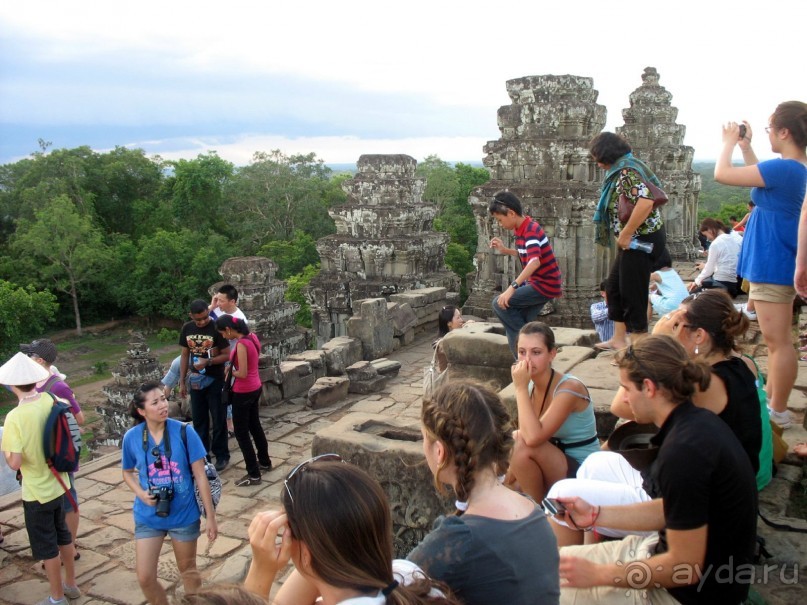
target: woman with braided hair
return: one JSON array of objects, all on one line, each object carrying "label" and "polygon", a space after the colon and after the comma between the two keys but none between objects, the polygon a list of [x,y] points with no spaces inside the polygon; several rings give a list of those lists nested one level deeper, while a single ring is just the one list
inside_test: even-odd
[{"label": "woman with braided hair", "polygon": [[496,393],[484,386],[466,382],[452,382],[444,385],[424,399],[421,416],[424,453],[438,491],[443,492],[445,485],[450,485],[457,497],[457,515],[438,518],[433,529],[408,557],[434,579],[444,582],[467,605],[506,603],[510,605],[559,603],[558,559],[555,540],[543,511],[527,498],[503,486],[498,476],[506,472],[513,441],[510,420],[506,409]]}]

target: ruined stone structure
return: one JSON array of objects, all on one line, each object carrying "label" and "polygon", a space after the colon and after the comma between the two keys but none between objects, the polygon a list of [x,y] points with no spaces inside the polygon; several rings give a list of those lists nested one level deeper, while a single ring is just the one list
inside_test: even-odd
[{"label": "ruined stone structure", "polygon": [[630,107],[623,110],[624,126],[616,129],[630,141],[635,155],[645,161],[653,168],[670,200],[661,210],[666,225],[668,249],[675,260],[689,260],[694,258],[696,250],[695,241],[698,225],[697,221],[698,197],[701,186],[700,175],[692,171],[694,148],[683,145],[686,127],[675,122],[679,110],[671,105],[672,94],[659,84],[659,74],[655,68],[647,66],[642,76],[642,85],[630,94]]},{"label": "ruined stone structure", "polygon": [[[506,87],[513,104],[499,108],[497,119],[502,138],[486,143],[484,163],[491,173],[491,180],[471,193],[469,200],[476,216],[479,236],[476,274],[473,278],[472,292],[463,309],[466,314],[491,317],[491,299],[505,288],[521,270],[516,257],[494,254],[488,245],[492,236],[499,236],[512,248],[511,232],[503,233],[488,215],[487,206],[494,193],[507,187],[522,199],[527,214],[540,222],[550,239],[563,274],[564,294],[544,310],[550,314],[542,318],[551,325],[589,327],[589,305],[597,299],[599,281],[606,276],[612,250],[595,245],[593,219],[604,173],[589,158],[588,143],[606,124],[606,108],[596,103],[598,94],[591,78],[568,75],[560,76],[547,75],[520,78],[508,81]],[[685,127],[675,123],[678,110],[670,106],[671,94],[658,84],[658,74],[654,68],[647,68],[643,76],[644,84],[630,95],[631,108],[624,110],[625,126],[618,130],[628,137],[637,156],[649,163],[657,173],[670,200],[663,210],[671,253],[678,259],[691,258],[697,217],[697,199],[701,179],[691,169],[693,149],[682,144]]]},{"label": "ruined stone structure", "polygon": [[489,246],[490,238],[500,236],[510,248],[514,246],[511,232],[503,233],[488,214],[488,203],[495,192],[508,188],[522,200],[527,214],[540,222],[550,239],[559,263],[564,282],[564,296],[553,303],[555,313],[544,318],[552,324],[579,325],[588,324],[589,305],[596,297],[599,282],[606,273],[609,252],[594,245],[593,215],[599,196],[601,173],[588,155],[588,143],[605,125],[607,108],[596,103],[598,93],[593,87],[593,79],[584,77],[544,75],[509,80],[506,85],[512,104],[499,108],[497,119],[502,138],[486,143],[484,164],[491,174],[491,180],[471,193],[469,201],[476,217],[478,232],[477,272],[473,280],[472,292],[463,309],[464,313],[490,318],[492,297],[503,290],[521,270],[517,258],[493,253]]},{"label": "ruined stone structure", "polygon": [[270,364],[276,366],[289,355],[306,350],[307,336],[305,331],[298,328],[295,323],[295,315],[299,308],[299,304],[285,301],[286,283],[276,278],[277,264],[265,257],[235,257],[226,260],[219,269],[219,273],[225,280],[213,285],[210,291],[215,292],[223,283],[233,284],[239,292],[238,305],[248,319],[250,329],[258,335],[262,344],[262,352],[268,356]]},{"label": "ruined stone structure", "polygon": [[443,498],[436,492],[430,470],[424,462],[422,437],[418,421],[392,418],[377,414],[353,412],[348,414],[338,421],[316,432],[312,445],[312,455],[316,456],[324,453],[337,453],[345,460],[362,468],[380,483],[389,501],[393,527],[393,544],[396,558],[404,558],[423,538],[430,530],[436,517],[451,510],[449,498]]},{"label": "ruined stone structure", "polygon": [[95,408],[104,419],[104,434],[99,436],[96,442],[102,445],[110,445],[119,446],[124,434],[132,425],[132,420],[129,414],[129,404],[140,385],[146,382],[159,382],[164,374],[163,368],[155,356],[151,352],[142,333],[133,331],[126,356],[112,372],[112,382],[102,388],[108,399],[108,404]]},{"label": "ruined stone structure", "polygon": [[336,224],[337,233],[319,240],[316,246],[321,258],[321,272],[311,281],[307,295],[311,299],[314,327],[319,345],[346,332],[346,321],[353,315],[353,302],[364,299],[386,298],[398,292],[427,287],[444,287],[455,292],[459,287],[459,278],[445,267],[444,260],[449,236],[432,230],[436,207],[421,200],[426,180],[415,176],[416,161],[407,155],[363,155],[358,159],[356,176],[341,185],[349,197],[344,204],[328,211]]}]

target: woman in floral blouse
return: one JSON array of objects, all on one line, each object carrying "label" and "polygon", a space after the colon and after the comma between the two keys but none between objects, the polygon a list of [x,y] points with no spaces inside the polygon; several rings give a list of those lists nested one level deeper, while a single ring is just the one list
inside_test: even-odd
[{"label": "woman in floral blouse", "polygon": [[[648,187],[648,181],[660,187],[658,179],[647,165],[633,156],[631,147],[623,137],[610,132],[603,132],[593,139],[590,145],[591,156],[606,173],[600,200],[594,218],[597,229],[597,244],[611,246],[611,233],[616,237],[617,252],[606,283],[606,290],[609,308],[609,318],[615,322],[614,336],[609,340],[594,346],[603,349],[617,349],[627,346],[629,335],[647,333],[648,286],[653,265],[666,249],[666,233],[659,210],[653,208],[653,196]],[[617,211],[618,199],[623,193],[635,207],[627,223],[620,222]],[[634,239],[654,245],[650,253],[629,247]]]}]

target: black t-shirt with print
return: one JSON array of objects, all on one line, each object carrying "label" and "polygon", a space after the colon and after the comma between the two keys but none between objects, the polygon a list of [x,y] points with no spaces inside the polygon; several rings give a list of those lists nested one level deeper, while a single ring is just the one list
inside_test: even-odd
[{"label": "black t-shirt with print", "polygon": [[[198,327],[193,320],[184,324],[180,333],[179,345],[190,350],[188,365],[189,371],[194,372],[192,360],[194,356],[202,358],[210,358],[210,350],[215,348],[219,354],[230,345],[215,328],[215,322],[211,320],[203,327]],[[215,364],[205,369],[205,374],[213,378],[224,379],[224,364]]]}]

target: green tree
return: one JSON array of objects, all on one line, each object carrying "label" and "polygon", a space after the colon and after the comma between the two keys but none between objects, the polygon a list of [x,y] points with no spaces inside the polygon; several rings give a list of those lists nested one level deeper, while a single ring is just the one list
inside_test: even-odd
[{"label": "green tree", "polygon": [[54,295],[47,291],[38,291],[31,286],[23,288],[5,280],[0,280],[0,353],[4,358],[14,353],[21,342],[26,342],[42,335],[46,327],[53,319],[58,306]]},{"label": "green tree", "polygon": [[16,254],[29,256],[36,262],[35,269],[42,278],[52,282],[55,289],[68,295],[72,302],[77,334],[81,335],[81,317],[79,299],[83,287],[98,278],[98,271],[106,260],[106,250],[101,233],[93,224],[88,216],[80,214],[71,200],[65,195],[59,195],[48,202],[45,207],[35,212],[35,221],[21,220],[12,242],[12,249]]},{"label": "green tree", "polygon": [[463,302],[467,296],[467,275],[474,270],[472,258],[465,247],[456,243],[448,243],[445,259],[446,265],[461,278],[461,288],[460,295]]},{"label": "green tree", "polygon": [[332,185],[330,179],[331,170],[313,153],[287,156],[277,149],[270,153],[256,152],[250,165],[240,169],[229,192],[230,204],[235,216],[240,217],[239,228],[239,238],[247,250],[256,250],[267,241],[291,240],[296,230],[303,230],[316,240],[335,231],[333,222],[328,215],[328,204],[345,198]]},{"label": "green tree", "polygon": [[185,317],[190,300],[198,298],[207,299],[209,286],[219,280],[218,269],[222,262],[233,254],[229,242],[224,236],[215,233],[202,235],[186,228],[176,232],[159,230],[152,235],[144,237],[138,242],[137,253],[134,262],[130,262],[131,276],[129,291],[135,311],[144,316]]},{"label": "green tree", "polygon": [[459,195],[460,182],[454,169],[446,162],[435,155],[429,155],[417,166],[416,175],[427,178],[427,183],[423,195],[423,200],[436,204],[439,213],[443,213],[447,208]]},{"label": "green tree", "polygon": [[291,302],[296,302],[300,304],[300,309],[295,316],[295,322],[299,325],[310,328],[312,327],[312,316],[309,304],[304,294],[306,288],[310,282],[319,272],[319,265],[310,265],[305,267],[301,273],[291,276],[285,280],[288,286],[285,295],[285,300]]},{"label": "green tree", "polygon": [[199,154],[195,160],[180,160],[168,163],[173,167],[174,175],[167,183],[174,215],[180,226],[200,231],[208,229],[221,233],[227,233],[229,228],[227,219],[230,215],[227,211],[224,202],[224,190],[234,175],[234,165],[220,158],[214,150],[206,154]]},{"label": "green tree", "polygon": [[297,230],[294,234],[294,238],[289,241],[278,240],[269,242],[262,247],[258,254],[269,258],[276,262],[278,266],[277,278],[286,279],[291,276],[302,272],[306,266],[311,265],[319,266],[319,256],[315,246],[315,239],[303,231]]}]

